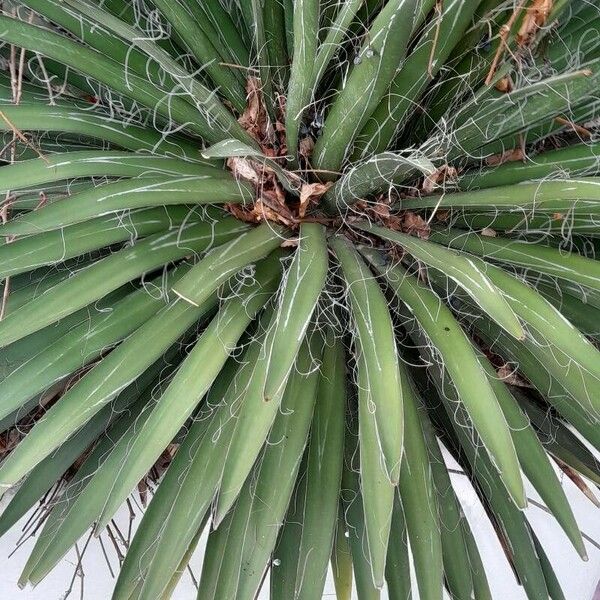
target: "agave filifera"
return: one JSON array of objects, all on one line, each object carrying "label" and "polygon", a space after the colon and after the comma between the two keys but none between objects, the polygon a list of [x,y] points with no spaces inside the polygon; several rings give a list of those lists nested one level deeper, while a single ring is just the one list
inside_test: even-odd
[{"label": "agave filifera", "polygon": [[320,599],[330,558],[339,599],[349,598],[353,574],[359,598],[407,598],[412,560],[421,600],[442,599],[444,586],[454,599],[491,597],[476,544],[451,484],[443,453],[450,453],[470,477],[529,599],[562,598],[559,582],[526,517],[525,475],[583,559],[587,550],[556,472],[563,470],[589,494],[585,480],[600,484],[600,469],[591,448],[600,449],[600,263],[596,262],[600,189],[594,121],[600,111],[600,11],[593,3],[564,0],[229,0],[28,0],[5,3],[1,20],[0,124],[5,142],[0,187],[4,194],[0,274],[3,290],[0,326],[0,424],[7,441],[0,467],[0,486],[18,489],[0,519],[3,534],[43,497],[47,511],[20,583],[41,581],[91,526],[98,535],[160,458],[160,480],[124,559],[113,598],[168,599],[203,530],[210,529],[197,598],[253,599],[270,572],[272,598]]}]

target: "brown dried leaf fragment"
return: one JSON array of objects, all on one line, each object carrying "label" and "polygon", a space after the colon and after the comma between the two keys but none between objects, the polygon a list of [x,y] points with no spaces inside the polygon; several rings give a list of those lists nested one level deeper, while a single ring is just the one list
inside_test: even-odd
[{"label": "brown dried leaf fragment", "polygon": [[527,46],[533,41],[538,30],[545,25],[553,7],[553,0],[532,0],[531,6],[527,7],[525,16],[517,34],[517,42],[519,46]]},{"label": "brown dried leaf fragment", "polygon": [[402,230],[406,233],[413,235],[425,240],[429,238],[431,231],[429,224],[420,216],[412,212],[408,211],[404,213],[402,224]]},{"label": "brown dried leaf fragment", "polygon": [[457,179],[458,173],[457,169],[448,165],[444,165],[423,179],[422,190],[426,193],[431,193],[445,183],[454,181]]},{"label": "brown dried leaf fragment", "polygon": [[501,367],[497,369],[497,374],[500,380],[507,384],[517,387],[531,388],[531,385],[524,380],[518,373],[514,365],[510,363],[504,363]]},{"label": "brown dried leaf fragment", "polygon": [[502,93],[508,93],[512,91],[513,85],[511,79],[507,76],[499,80],[495,85],[495,89]]},{"label": "brown dried leaf fragment", "polygon": [[497,237],[497,232],[491,228],[486,228],[482,229],[480,233],[482,236],[489,237]]},{"label": "brown dried leaf fragment", "polygon": [[298,210],[298,218],[304,218],[310,205],[312,204],[317,205],[320,199],[328,190],[333,184],[331,181],[326,183],[304,183],[301,188],[300,193],[300,198]]},{"label": "brown dried leaf fragment", "polygon": [[304,159],[308,160],[312,154],[314,149],[315,143],[314,139],[309,136],[306,136],[300,140],[299,145],[299,153]]},{"label": "brown dried leaf fragment", "polygon": [[525,160],[525,154],[522,148],[508,150],[499,154],[492,155],[486,158],[486,164],[489,166],[497,166],[508,162],[523,161]]},{"label": "brown dried leaf fragment", "polygon": [[565,474],[577,487],[596,507],[600,508],[600,503],[598,499],[584,480],[577,472],[557,457],[553,456],[556,463]]}]

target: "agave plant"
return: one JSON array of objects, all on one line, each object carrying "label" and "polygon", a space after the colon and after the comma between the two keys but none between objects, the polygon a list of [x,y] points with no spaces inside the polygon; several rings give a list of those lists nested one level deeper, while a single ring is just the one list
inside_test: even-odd
[{"label": "agave plant", "polygon": [[559,478],[564,472],[589,496],[600,479],[594,448],[600,451],[600,263],[596,261],[600,188],[594,119],[600,115],[600,11],[595,2],[563,0],[25,0],[3,3],[0,128],[3,132],[2,207],[0,362],[1,486],[15,493],[0,519],[0,534],[10,529],[42,499],[36,541],[19,582],[37,585],[88,530],[100,536],[122,504],[139,488],[149,504],[123,558],[113,599],[168,599],[204,531],[209,532],[197,598],[252,600],[269,577],[272,599],[320,599],[330,560],[339,599],[349,599],[354,584],[360,599],[409,597],[412,567],[421,599],[492,598],[473,532],[465,520],[446,465],[453,456],[476,491],[528,599],[564,598],[550,563],[528,520],[525,477],[582,558],[587,558],[584,542]]}]

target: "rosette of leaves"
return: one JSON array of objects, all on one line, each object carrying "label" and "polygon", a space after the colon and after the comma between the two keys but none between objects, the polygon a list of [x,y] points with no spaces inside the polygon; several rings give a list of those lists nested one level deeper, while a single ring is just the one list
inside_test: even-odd
[{"label": "rosette of leaves", "polygon": [[0,327],[0,420],[3,438],[0,486],[15,493],[0,519],[3,534],[42,499],[36,541],[19,582],[38,584],[87,531],[100,536],[119,508],[139,486],[149,505],[124,553],[113,599],[168,599],[204,531],[209,532],[197,598],[250,599],[269,584],[273,599],[320,599],[331,560],[338,598],[349,599],[354,579],[359,598],[408,598],[413,568],[420,599],[491,598],[485,568],[453,487],[446,459],[453,457],[471,482],[529,599],[563,598],[558,579],[528,520],[525,477],[583,559],[587,549],[558,476],[565,472],[591,499],[600,474],[594,451],[600,449],[600,266],[596,259],[600,198],[595,122],[600,106],[600,13],[595,3],[553,0],[322,0],[28,0],[4,3],[1,19],[0,125],[3,141],[0,271],[3,293]]}]

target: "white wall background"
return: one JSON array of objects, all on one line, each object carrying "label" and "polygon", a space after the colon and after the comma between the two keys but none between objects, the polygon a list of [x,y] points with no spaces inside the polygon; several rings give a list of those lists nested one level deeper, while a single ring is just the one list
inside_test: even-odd
[{"label": "white wall background", "polygon": [[[530,506],[528,516],[546,549],[562,585],[567,600],[592,600],[600,575],[600,550],[586,541],[589,557],[588,563],[582,562],[557,524],[541,509]],[[13,551],[20,534],[20,527],[16,527],[0,540],[0,600],[63,600],[77,564],[76,552],[69,554],[53,572],[35,589],[27,588],[20,591],[17,587],[18,578],[34,540],[25,543],[9,560],[8,555]],[[525,594],[516,583],[478,499],[464,476],[453,474],[453,480],[459,495],[465,514],[474,529],[487,571],[494,598],[498,600],[526,600]],[[88,546],[82,563],[85,575],[83,593],[81,597],[81,578],[76,578],[70,598],[76,600],[82,597],[86,600],[109,600],[114,581],[109,572],[99,544],[95,539]],[[564,479],[563,484],[582,530],[593,539],[600,542],[600,527],[599,510],[577,490],[570,480]],[[174,600],[196,600],[195,589],[190,576],[186,572],[174,596]],[[193,572],[198,577],[205,540],[203,540],[191,564]],[[128,512],[123,509],[116,518],[123,530],[127,530]],[[333,583],[328,580],[323,598],[335,598]],[[114,570],[116,564],[115,553],[108,548]],[[268,600],[268,593],[263,591],[259,599]],[[8,499],[0,501],[0,511]],[[529,497],[540,500],[532,491]],[[25,525],[26,516],[20,525]]]}]

